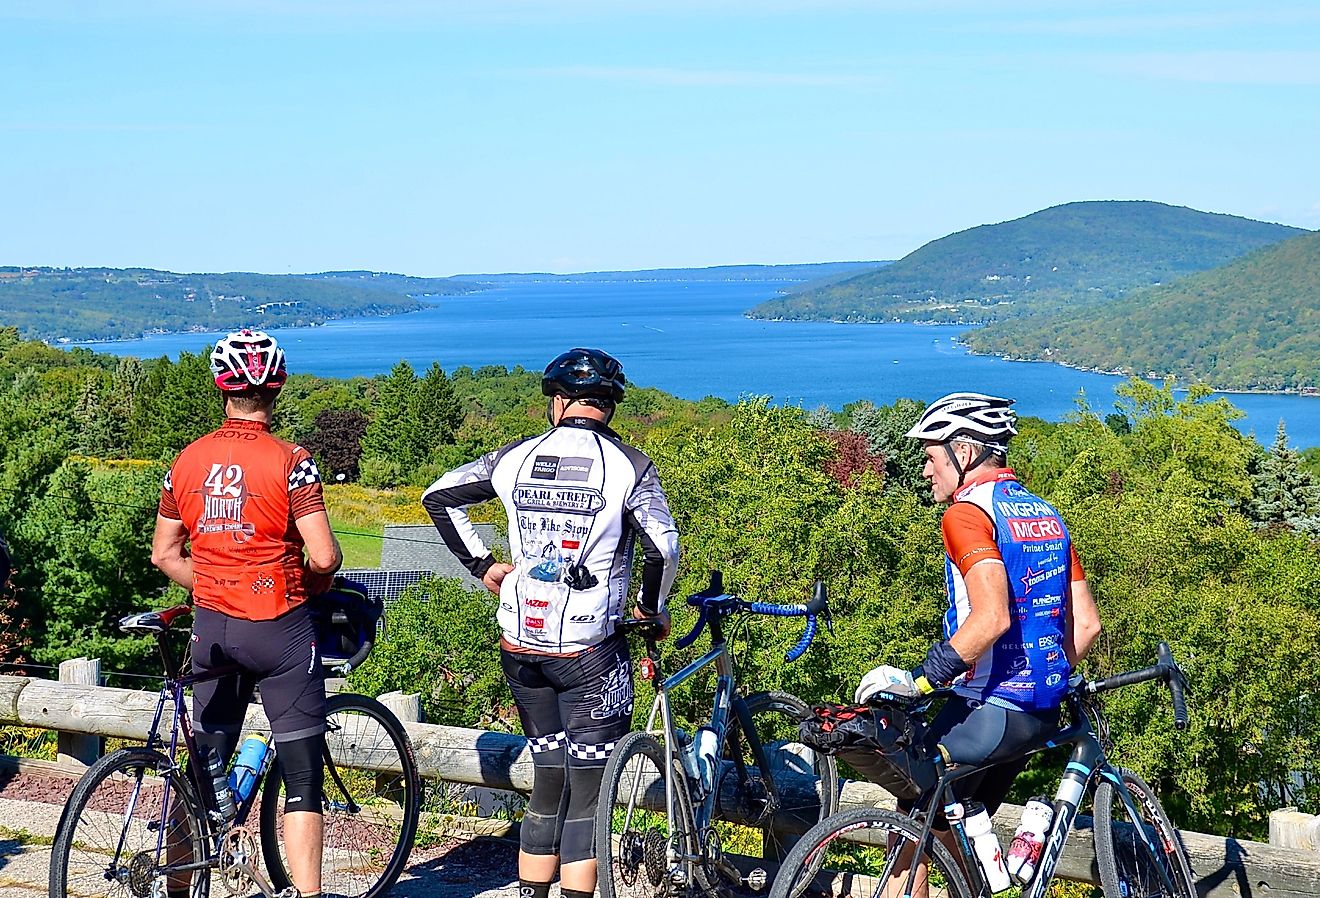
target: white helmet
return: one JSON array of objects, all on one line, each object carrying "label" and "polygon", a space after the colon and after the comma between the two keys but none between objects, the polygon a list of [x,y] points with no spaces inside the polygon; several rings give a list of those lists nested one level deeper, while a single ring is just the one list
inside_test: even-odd
[{"label": "white helmet", "polygon": [[1008,440],[1017,433],[1015,425],[1016,415],[1010,408],[1014,400],[967,392],[948,394],[929,406],[918,421],[905,435],[910,438],[939,443],[945,443],[960,437],[993,449],[1006,450]]},{"label": "white helmet", "polygon": [[227,392],[247,390],[255,387],[275,389],[284,385],[286,378],[285,355],[274,339],[262,331],[245,329],[230,334],[218,341],[210,355],[210,366],[218,389]]}]

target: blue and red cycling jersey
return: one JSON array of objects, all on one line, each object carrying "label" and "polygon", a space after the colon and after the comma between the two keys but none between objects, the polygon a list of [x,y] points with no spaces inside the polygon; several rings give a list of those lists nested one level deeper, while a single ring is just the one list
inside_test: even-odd
[{"label": "blue and red cycling jersey", "polygon": [[1047,710],[1059,706],[1071,671],[1064,647],[1071,582],[1086,579],[1064,522],[1055,508],[1025,489],[1011,469],[998,469],[978,475],[957,491],[941,522],[946,552],[946,578],[950,606],[944,621],[945,638],[951,637],[972,611],[964,578],[974,565],[986,563],[1002,565],[1007,576],[1011,617],[1010,627],[953,686],[962,696],[1020,710]]}]

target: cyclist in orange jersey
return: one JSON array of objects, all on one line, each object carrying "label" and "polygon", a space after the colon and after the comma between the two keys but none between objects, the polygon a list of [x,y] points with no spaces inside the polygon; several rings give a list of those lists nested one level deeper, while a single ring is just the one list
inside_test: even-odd
[{"label": "cyclist in orange jersey", "polygon": [[323,824],[321,804],[326,703],[323,678],[308,597],[326,591],[343,559],[325,510],[320,472],[307,450],[270,434],[274,406],[286,378],[284,354],[274,339],[260,331],[243,330],[219,340],[210,356],[211,368],[223,397],[226,419],[221,427],[184,448],[163,481],[151,559],[170,579],[191,591],[197,607],[192,637],[192,660],[195,673],[237,663],[241,672],[194,686],[193,727],[202,752],[214,752],[226,765],[237,745],[247,706],[258,683],[285,777],[284,837],[291,878],[303,898],[320,895]]}]

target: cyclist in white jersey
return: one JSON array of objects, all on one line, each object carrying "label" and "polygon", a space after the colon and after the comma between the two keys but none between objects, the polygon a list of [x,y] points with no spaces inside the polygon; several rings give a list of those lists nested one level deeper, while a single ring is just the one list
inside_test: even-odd
[{"label": "cyclist in white jersey", "polygon": [[[647,455],[625,443],[607,424],[624,393],[625,379],[620,362],[600,350],[577,348],[560,355],[547,366],[542,381],[551,428],[543,434],[506,445],[442,476],[421,499],[451,553],[498,598],[502,664],[533,753],[536,777],[522,829],[519,868],[522,898],[544,898],[559,863],[563,898],[590,898],[596,884],[593,821],[603,768],[611,749],[630,727],[633,701],[631,667],[626,640],[614,631],[622,615],[660,619],[667,634],[666,600],[676,573],[679,537],[655,468]],[[497,497],[506,508],[512,565],[497,562],[472,527],[464,508]],[[634,553],[639,542],[644,556],[641,585],[631,610],[627,608]]]}]

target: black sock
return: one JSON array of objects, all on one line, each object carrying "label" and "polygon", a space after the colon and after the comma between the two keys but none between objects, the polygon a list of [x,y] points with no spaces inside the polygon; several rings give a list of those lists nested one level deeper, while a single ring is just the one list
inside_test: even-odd
[{"label": "black sock", "polygon": [[578,890],[565,888],[561,886],[561,894],[562,898],[592,898],[594,892],[590,891]]},{"label": "black sock", "polygon": [[526,880],[520,879],[519,886],[519,898],[548,898],[551,883],[547,882],[531,882]]}]

